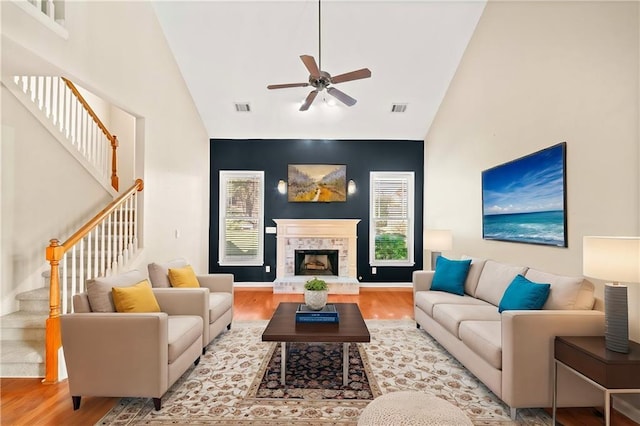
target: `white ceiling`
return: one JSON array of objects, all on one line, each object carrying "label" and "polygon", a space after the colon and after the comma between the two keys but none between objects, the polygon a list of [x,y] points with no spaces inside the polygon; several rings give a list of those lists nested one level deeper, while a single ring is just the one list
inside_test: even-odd
[{"label": "white ceiling", "polygon": [[[321,69],[335,75],[366,67],[372,71],[372,78],[336,84],[337,88],[358,100],[354,107],[340,105],[330,106],[322,100],[327,91],[321,93],[307,112],[297,110],[312,88],[308,87],[268,90],[267,84],[306,82],[309,74],[298,56],[306,53],[318,59],[318,0],[262,1],[159,1],[154,3],[161,25],[195,103],[211,138],[260,139],[284,138],[321,139],[398,139],[423,140],[444,96],[484,8],[485,1],[396,1],[324,0],[321,4]],[[392,103],[407,103],[406,113],[391,113]],[[235,112],[235,102],[250,103],[251,112]]]}]

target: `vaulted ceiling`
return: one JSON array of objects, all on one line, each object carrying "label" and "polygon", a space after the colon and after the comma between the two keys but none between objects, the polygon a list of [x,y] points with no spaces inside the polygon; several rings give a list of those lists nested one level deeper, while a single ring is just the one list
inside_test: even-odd
[{"label": "vaulted ceiling", "polygon": [[[164,32],[197,108],[211,138],[381,139],[424,139],[458,66],[484,8],[485,1],[362,1],[358,0],[324,1],[319,5],[317,0],[264,1],[157,1],[154,6]],[[309,73],[300,59],[303,54],[321,57],[321,69],[335,75],[366,67],[371,70],[371,78],[341,83],[334,86],[358,101],[352,108],[332,101],[326,90],[320,93],[308,111],[300,112],[299,107],[312,88],[304,87],[268,90],[267,84],[307,82]],[[407,104],[404,113],[391,112],[393,104]],[[250,112],[236,112],[236,103],[249,104]],[[319,25],[321,36],[319,53]]]}]

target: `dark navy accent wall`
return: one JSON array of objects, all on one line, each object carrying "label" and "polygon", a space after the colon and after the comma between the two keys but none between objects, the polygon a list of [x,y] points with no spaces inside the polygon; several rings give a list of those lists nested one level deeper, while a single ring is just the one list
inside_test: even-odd
[{"label": "dark navy accent wall", "polygon": [[[222,267],[218,265],[219,170],[261,170],[265,172],[265,227],[276,226],[272,219],[314,219],[355,218],[360,219],[357,229],[357,269],[360,282],[411,282],[412,271],[422,269],[422,241],[424,161],[424,141],[405,141],[391,140],[371,141],[347,140],[245,140],[211,139],[211,148],[209,259],[209,273],[222,272],[233,273],[235,281],[264,282],[274,281],[276,274],[276,234],[265,234],[264,265],[253,267]],[[377,274],[373,275],[369,263],[369,171],[415,171],[415,245],[414,249],[415,265],[411,267],[377,267]],[[280,179],[287,180],[287,164],[346,164],[347,180],[355,180],[357,187],[356,194],[347,195],[347,202],[321,203],[289,203],[286,196],[277,192],[277,184]],[[265,265],[272,267],[270,273],[265,272]]]}]

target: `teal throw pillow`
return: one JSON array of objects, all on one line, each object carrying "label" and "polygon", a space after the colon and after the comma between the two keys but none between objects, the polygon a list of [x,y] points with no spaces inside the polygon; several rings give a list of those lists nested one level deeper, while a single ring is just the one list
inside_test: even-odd
[{"label": "teal throw pillow", "polygon": [[470,266],[472,259],[462,260],[452,260],[439,256],[436,261],[436,267],[431,286],[431,290],[442,291],[464,296],[464,288],[465,282]]},{"label": "teal throw pillow", "polygon": [[508,310],[538,310],[542,308],[548,297],[550,290],[550,284],[534,283],[523,276],[519,274],[514,279],[505,291],[499,305],[499,313]]}]

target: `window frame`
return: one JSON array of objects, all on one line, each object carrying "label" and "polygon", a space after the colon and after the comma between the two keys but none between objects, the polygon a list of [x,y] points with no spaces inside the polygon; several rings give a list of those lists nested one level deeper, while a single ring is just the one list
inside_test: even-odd
[{"label": "window frame", "polygon": [[[415,172],[411,171],[370,171],[370,189],[369,212],[369,262],[370,266],[381,267],[413,267],[415,264],[415,224],[416,220],[415,215]],[[403,179],[407,181],[407,233],[406,237],[407,253],[407,259],[397,260],[375,260],[376,219],[380,219],[375,216],[375,201],[376,199],[375,182],[382,179]]]},{"label": "window frame", "polygon": [[[218,241],[218,264],[221,266],[264,266],[264,215],[265,175],[264,171],[240,170],[219,170],[219,215],[218,224],[219,228]],[[226,233],[227,207],[227,187],[229,180],[243,177],[252,180],[258,178],[260,185],[260,193],[258,197],[259,205],[259,212],[256,217],[258,224],[258,230],[257,253],[254,257],[239,260],[232,257],[227,256],[226,251],[227,234]]]}]

